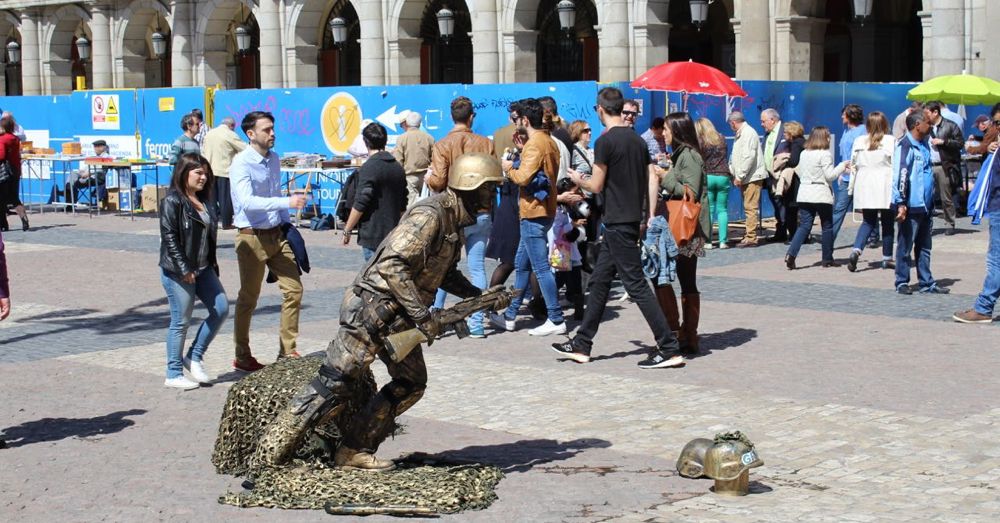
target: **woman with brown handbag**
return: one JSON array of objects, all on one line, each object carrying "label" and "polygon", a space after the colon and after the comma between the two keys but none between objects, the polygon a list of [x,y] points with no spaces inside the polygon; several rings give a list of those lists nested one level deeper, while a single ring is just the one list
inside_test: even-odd
[{"label": "woman with brown handbag", "polygon": [[657,184],[668,204],[650,202],[651,217],[653,212],[663,213],[669,206],[674,215],[668,217],[679,251],[677,262],[677,275],[681,289],[681,305],[683,312],[683,324],[678,310],[676,296],[671,285],[657,287],[656,296],[672,330],[678,333],[682,353],[690,355],[699,353],[698,329],[700,310],[700,294],[696,285],[697,258],[705,256],[705,246],[709,239],[711,228],[705,169],[695,126],[688,113],[678,112],[667,115],[664,138],[671,144],[673,167],[666,171],[655,167],[656,177],[651,177],[650,185]]}]

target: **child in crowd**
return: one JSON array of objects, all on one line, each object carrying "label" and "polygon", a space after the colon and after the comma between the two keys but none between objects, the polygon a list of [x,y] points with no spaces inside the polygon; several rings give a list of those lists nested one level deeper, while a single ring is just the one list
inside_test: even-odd
[{"label": "child in crowd", "polygon": [[[575,205],[559,204],[556,211],[552,226],[548,232],[549,251],[553,254],[550,258],[555,271],[557,290],[565,285],[566,289],[566,299],[574,305],[574,320],[582,321],[585,303],[582,282],[582,259],[579,248],[579,244],[585,243],[587,239],[584,227],[589,213],[589,205],[585,199]],[[558,180],[557,190],[560,195],[568,192],[583,195],[579,187],[568,177]],[[567,252],[569,256],[569,263],[562,259]]]}]

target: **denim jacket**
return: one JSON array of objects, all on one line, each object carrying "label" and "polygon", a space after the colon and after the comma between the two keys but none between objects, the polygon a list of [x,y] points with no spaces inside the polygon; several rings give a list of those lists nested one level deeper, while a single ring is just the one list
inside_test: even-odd
[{"label": "denim jacket", "polygon": [[678,250],[667,221],[663,216],[655,216],[646,232],[646,237],[643,241],[643,254],[645,258],[643,265],[643,271],[646,277],[655,280],[656,285],[667,285],[676,280],[676,259],[678,255]]}]

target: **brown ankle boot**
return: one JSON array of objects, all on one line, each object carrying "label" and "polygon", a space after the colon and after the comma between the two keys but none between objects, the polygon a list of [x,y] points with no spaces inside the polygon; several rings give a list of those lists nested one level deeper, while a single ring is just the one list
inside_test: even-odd
[{"label": "brown ankle boot", "polygon": [[682,334],[680,324],[680,314],[678,308],[677,299],[672,286],[666,285],[655,288],[655,294],[660,307],[666,318],[669,328],[678,339]]},{"label": "brown ankle boot", "polygon": [[683,312],[683,323],[681,327],[682,336],[681,348],[682,353],[687,354],[695,354],[700,353],[698,333],[698,329],[700,314],[700,293],[693,293],[691,294],[682,294],[681,301]]},{"label": "brown ankle boot", "polygon": [[394,462],[380,459],[373,454],[341,446],[337,451],[334,458],[335,465],[342,468],[375,472],[385,472],[393,470],[395,466]]}]

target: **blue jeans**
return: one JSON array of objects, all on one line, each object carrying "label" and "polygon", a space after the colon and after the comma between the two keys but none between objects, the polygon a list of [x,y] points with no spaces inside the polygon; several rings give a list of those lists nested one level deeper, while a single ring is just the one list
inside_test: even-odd
[{"label": "blue jeans", "polygon": [[832,227],[832,241],[834,244],[847,214],[853,207],[853,200],[852,196],[848,194],[848,182],[839,178],[833,186],[834,187],[835,201],[833,206]]},{"label": "blue jeans", "polygon": [[197,275],[194,284],[184,283],[180,277],[161,268],[161,282],[167,294],[171,318],[166,340],[167,356],[167,364],[166,375],[168,379],[183,376],[182,352],[193,311],[195,296],[206,305],[208,316],[199,327],[195,339],[188,351],[188,358],[194,361],[201,361],[207,348],[218,332],[229,313],[228,300],[219,278],[211,268],[207,268]]},{"label": "blue jeans", "polygon": [[367,248],[362,246],[362,250],[363,260],[367,263],[375,253],[375,250]]},{"label": "blue jeans", "polygon": [[896,206],[892,205],[890,209],[862,209],[863,221],[857,232],[853,248],[858,251],[863,251],[868,242],[873,238],[877,240],[878,236],[878,230],[877,226],[881,224],[881,235],[884,240],[882,244],[883,259],[888,260],[892,258],[893,252],[893,243],[894,223],[896,212]]},{"label": "blue jeans", "polygon": [[1000,294],[1000,211],[994,211],[988,214],[990,241],[986,258],[986,274],[982,290],[976,301],[974,308],[978,313],[992,316],[996,302]]},{"label": "blue jeans", "polygon": [[[492,220],[489,213],[480,213],[477,217],[476,223],[463,228],[465,239],[465,249],[470,277],[470,281],[478,288],[485,289],[488,284],[485,267],[485,251],[492,227]],[[470,316],[468,323],[471,330],[483,326],[484,312],[478,312]],[[435,300],[434,307],[440,309],[444,308],[446,292],[438,288]]]},{"label": "blue jeans", "polygon": [[[515,289],[523,291],[529,286],[530,273],[534,272],[547,308],[548,320],[555,324],[560,324],[564,321],[562,311],[558,301],[557,289],[554,275],[549,264],[548,253],[547,233],[552,223],[552,218],[536,218],[534,219],[521,219],[520,224],[520,240],[515,258]],[[507,319],[514,319],[523,301],[523,293],[514,299],[505,313]]]},{"label": "blue jeans", "polygon": [[833,261],[833,245],[832,222],[831,216],[832,212],[832,205],[826,204],[799,202],[798,227],[790,243],[787,254],[793,257],[797,256],[802,245],[810,233],[816,216],[820,218],[822,234],[822,261]]},{"label": "blue jeans", "polygon": [[930,264],[932,241],[931,233],[932,229],[932,218],[927,212],[908,212],[905,220],[898,225],[895,278],[895,287],[909,284],[911,267],[913,258],[910,253],[916,253],[917,261],[916,265],[919,287],[925,289],[932,287],[936,283],[931,273]]}]

